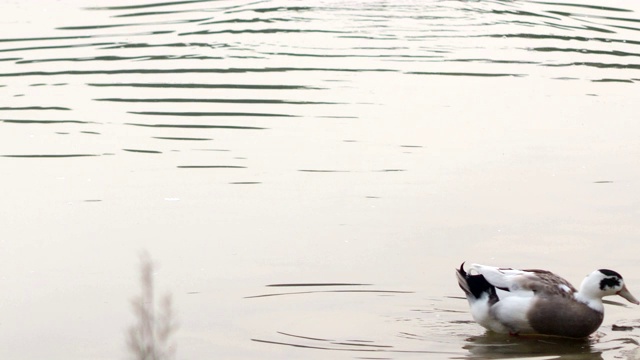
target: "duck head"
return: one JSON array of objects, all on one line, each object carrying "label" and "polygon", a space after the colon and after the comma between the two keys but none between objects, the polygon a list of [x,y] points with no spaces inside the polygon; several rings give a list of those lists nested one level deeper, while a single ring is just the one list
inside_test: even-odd
[{"label": "duck head", "polygon": [[634,304],[638,305],[640,303],[628,290],[621,275],[614,271],[606,269],[599,269],[586,276],[581,285],[579,293],[588,299],[600,299],[605,296],[619,295]]}]

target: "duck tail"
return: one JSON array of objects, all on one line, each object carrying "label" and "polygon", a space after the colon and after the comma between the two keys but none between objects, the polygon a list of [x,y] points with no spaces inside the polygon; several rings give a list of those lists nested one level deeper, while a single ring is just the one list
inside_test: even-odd
[{"label": "duck tail", "polygon": [[460,269],[456,269],[456,275],[460,288],[464,291],[467,296],[472,295],[472,294],[468,281],[468,275],[466,271],[464,270],[464,266],[465,262],[464,262],[460,265]]},{"label": "duck tail", "polygon": [[468,273],[464,270],[464,261],[458,270],[456,268],[456,274],[459,286],[463,290],[470,301],[479,299],[484,293],[488,294],[490,301],[495,303],[500,299],[498,299],[495,287],[488,282],[482,274],[472,275]]}]

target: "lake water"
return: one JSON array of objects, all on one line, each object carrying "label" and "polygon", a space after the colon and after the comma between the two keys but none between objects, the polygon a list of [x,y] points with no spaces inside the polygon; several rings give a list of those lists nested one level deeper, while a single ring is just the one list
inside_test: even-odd
[{"label": "lake water", "polygon": [[138,294],[139,253],[146,250],[157,263],[155,277],[158,293],[171,292],[179,328],[174,337],[178,359],[489,359],[515,358],[562,359],[636,359],[640,330],[614,331],[613,325],[640,326],[640,307],[607,306],[603,327],[587,341],[541,340],[490,335],[472,321],[453,271],[463,261],[556,271],[577,285],[594,268],[611,268],[623,274],[631,291],[640,296],[638,257],[640,230],[640,125],[638,114],[640,71],[640,4],[636,1],[217,1],[190,0],[168,2],[105,0],[52,2],[11,0],[0,3],[0,167],[2,174],[0,268],[0,357],[7,359],[127,359],[126,331],[135,321],[129,301]]}]

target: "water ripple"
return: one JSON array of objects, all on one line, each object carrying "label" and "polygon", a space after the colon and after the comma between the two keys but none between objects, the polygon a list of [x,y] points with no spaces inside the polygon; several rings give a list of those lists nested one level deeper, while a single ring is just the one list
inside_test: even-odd
[{"label": "water ripple", "polygon": [[326,89],[320,87],[293,85],[273,85],[251,84],[202,84],[192,83],[188,84],[172,83],[88,83],[89,86],[104,87],[131,87],[154,88],[177,88],[200,89],[231,89],[254,90],[313,90]]},{"label": "water ripple", "polygon": [[[92,100],[99,101],[119,102],[128,103],[215,103],[238,104],[275,104],[298,105],[315,105],[338,104],[344,104],[337,102],[301,101],[284,100],[274,99],[205,99],[183,98],[166,98],[144,99],[122,98],[101,98]],[[249,115],[252,116],[292,116],[294,115],[274,114],[262,114],[258,115]]]},{"label": "water ripple", "polygon": [[295,117],[295,115],[284,114],[266,113],[254,113],[232,112],[168,112],[146,111],[134,112],[136,111],[129,111],[128,113],[140,115],[164,116],[197,117],[265,117]]},{"label": "water ripple", "polygon": [[25,110],[60,110],[67,111],[72,109],[66,107],[52,106],[47,107],[45,106],[25,106],[23,107],[0,107],[0,111],[4,111]]},{"label": "water ripple", "polygon": [[180,165],[182,166],[177,166],[177,168],[184,169],[243,169],[247,167],[243,166],[225,165],[224,165]]},{"label": "water ripple", "polygon": [[181,1],[176,1],[158,2],[145,4],[135,5],[114,6],[96,7],[86,7],[87,10],[109,11],[120,10],[127,10],[147,8],[153,8],[170,6],[190,4],[196,3],[211,2],[218,2],[215,0],[185,0]]},{"label": "water ripple", "polygon": [[152,124],[130,123],[125,123],[125,125],[144,127],[163,128],[174,128],[197,129],[220,129],[243,130],[263,130],[268,129],[263,127],[244,126],[226,125],[210,125],[188,124]]},{"label": "water ripple", "polygon": [[1,157],[18,158],[63,158],[84,157],[90,157],[101,156],[96,154],[8,154],[6,155],[0,155]]},{"label": "water ripple", "polygon": [[90,122],[75,120],[37,120],[33,119],[29,120],[25,119],[0,119],[0,121],[7,123],[24,124],[55,124],[68,123],[83,124],[87,124]]},{"label": "water ripple", "polygon": [[[132,145],[123,151],[157,151],[158,155],[172,152],[183,142],[212,140],[206,130],[272,130],[267,135],[275,134],[293,123],[300,124],[308,120],[347,124],[375,112],[376,103],[362,93],[360,80],[365,76],[383,80],[372,86],[384,88],[384,82],[397,77],[416,78],[418,82],[466,80],[483,81],[546,79],[553,81],[582,81],[589,84],[606,83],[610,86],[627,86],[640,80],[639,20],[633,9],[585,0],[568,3],[548,1],[509,2],[499,1],[467,2],[369,2],[365,8],[357,1],[292,4],[285,1],[240,1],[233,3],[196,0],[192,1],[153,1],[145,4],[87,7],[79,13],[87,15],[53,22],[49,32],[0,39],[0,53],[7,54],[1,59],[0,88],[15,99],[25,96],[26,101],[0,107],[0,111],[13,112],[0,120],[4,124],[55,126],[56,134],[71,134],[64,126],[84,125],[83,134],[112,134],[92,127],[96,125],[136,127],[143,138],[160,140],[158,149],[148,150],[146,144]],[[298,172],[359,172],[351,168],[300,168]],[[40,87],[42,99],[29,99],[30,92],[18,90],[21,86]],[[85,111],[86,102],[105,110],[104,115]],[[402,165],[368,172],[406,171]],[[73,108],[62,102],[73,97]]]}]

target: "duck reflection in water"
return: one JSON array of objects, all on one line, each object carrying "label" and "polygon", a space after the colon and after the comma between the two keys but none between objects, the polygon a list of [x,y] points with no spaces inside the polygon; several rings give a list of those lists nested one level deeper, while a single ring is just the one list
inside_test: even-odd
[{"label": "duck reflection in water", "polygon": [[555,359],[603,360],[602,351],[595,351],[592,347],[592,342],[597,340],[587,338],[581,339],[577,339],[531,335],[513,336],[491,332],[478,336],[474,336],[467,339],[463,349],[470,351],[466,358],[477,359],[500,359],[524,357],[547,357],[551,356]]}]

